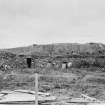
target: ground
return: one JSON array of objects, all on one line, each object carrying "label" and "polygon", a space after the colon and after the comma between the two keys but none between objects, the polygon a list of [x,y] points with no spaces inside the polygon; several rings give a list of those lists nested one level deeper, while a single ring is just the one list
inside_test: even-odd
[{"label": "ground", "polygon": [[[73,68],[71,69],[62,71],[52,70],[54,69],[50,70],[41,72],[38,73],[39,79],[38,78],[39,86],[39,91],[49,92],[54,95],[57,96],[59,101],[58,104],[56,102],[56,105],[64,105],[69,104],[65,102],[69,101],[68,100],[74,97],[75,98],[80,97],[81,94],[86,94],[91,97],[93,97],[99,100],[104,100],[105,98],[105,73],[101,71],[99,72],[95,71],[97,72],[91,71],[87,71],[87,69],[79,69]],[[35,90],[35,69],[25,69],[23,70],[14,70],[14,72],[9,73],[5,73],[1,72],[0,79],[0,86],[1,90],[10,89],[8,90],[20,89],[24,89]],[[72,104],[75,105],[77,104]]]}]

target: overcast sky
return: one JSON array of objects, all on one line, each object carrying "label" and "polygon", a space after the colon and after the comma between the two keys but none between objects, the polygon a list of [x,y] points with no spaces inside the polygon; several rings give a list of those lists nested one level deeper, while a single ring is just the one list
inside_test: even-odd
[{"label": "overcast sky", "polygon": [[105,44],[105,0],[0,0],[0,48],[6,48],[15,47],[34,44],[38,44],[57,43],[72,43],[70,42],[76,43],[97,42],[101,42]]}]

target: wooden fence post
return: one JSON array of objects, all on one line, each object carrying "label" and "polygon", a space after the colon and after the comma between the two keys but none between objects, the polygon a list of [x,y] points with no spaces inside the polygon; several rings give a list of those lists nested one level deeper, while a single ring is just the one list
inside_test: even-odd
[{"label": "wooden fence post", "polygon": [[38,105],[38,75],[39,74],[35,73],[35,105]]}]

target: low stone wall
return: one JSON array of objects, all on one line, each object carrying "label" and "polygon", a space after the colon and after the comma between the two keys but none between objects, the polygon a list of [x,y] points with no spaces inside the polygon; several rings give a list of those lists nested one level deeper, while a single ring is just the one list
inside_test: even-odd
[{"label": "low stone wall", "polygon": [[[60,56],[61,57],[56,57],[40,56],[31,55],[30,57],[31,59],[31,68],[43,68],[41,69],[46,68],[61,69],[68,69],[72,67],[78,67],[76,68],[80,67],[78,68],[83,67],[88,67],[92,65],[93,66],[95,65],[98,66],[99,62],[101,66],[102,64],[102,68],[105,62],[105,60],[102,58],[96,58],[98,59],[94,58],[90,57],[91,58],[87,57],[89,58],[77,58]],[[27,57],[28,59],[29,55],[17,55],[9,53],[2,52],[1,54],[0,52],[0,69],[2,70],[6,70],[21,69],[28,68],[27,61]]]}]

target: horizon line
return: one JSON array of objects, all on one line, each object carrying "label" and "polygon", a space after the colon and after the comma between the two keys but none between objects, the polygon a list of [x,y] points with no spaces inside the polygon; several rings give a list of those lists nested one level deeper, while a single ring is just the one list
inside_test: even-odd
[{"label": "horizon line", "polygon": [[105,43],[99,42],[86,42],[82,43],[78,42],[68,42],[70,43],[66,42],[61,42],[63,43],[36,43],[35,45],[35,43],[27,45],[15,46],[17,47],[13,46],[15,47],[8,47],[0,48],[0,50],[11,49],[17,48],[26,47],[34,46],[37,45],[35,46],[40,45],[51,45],[55,44],[53,45],[64,44],[83,44],[81,45],[86,44],[92,44],[90,43],[97,44],[105,44]]}]

